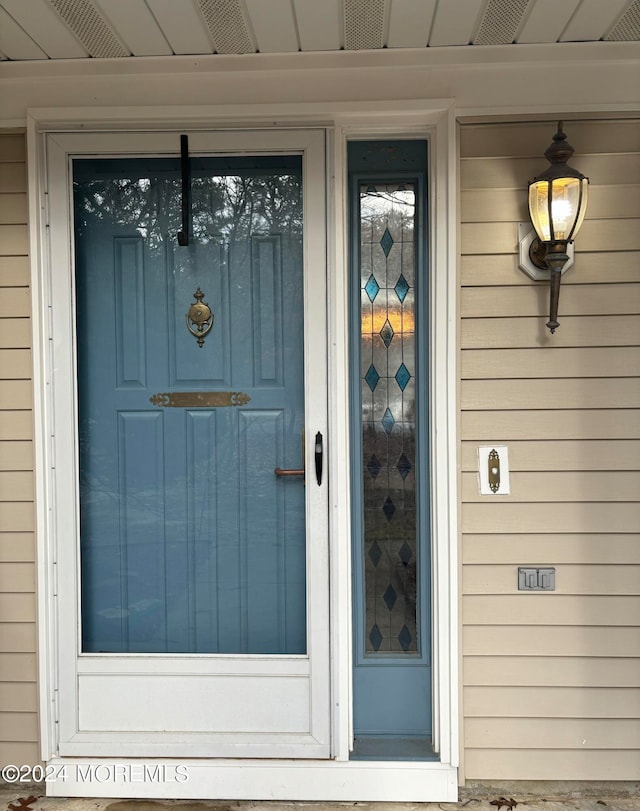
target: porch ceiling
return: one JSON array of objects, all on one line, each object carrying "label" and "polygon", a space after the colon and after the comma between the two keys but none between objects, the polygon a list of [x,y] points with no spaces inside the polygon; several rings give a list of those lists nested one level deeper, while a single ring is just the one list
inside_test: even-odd
[{"label": "porch ceiling", "polygon": [[640,39],[640,0],[0,0],[0,60],[38,60],[220,54],[282,53],[295,52],[495,45],[589,41],[636,41]]}]

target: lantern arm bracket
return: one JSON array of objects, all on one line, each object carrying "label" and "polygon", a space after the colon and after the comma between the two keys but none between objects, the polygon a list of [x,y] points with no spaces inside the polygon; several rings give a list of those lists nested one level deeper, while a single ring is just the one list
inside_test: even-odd
[{"label": "lantern arm bracket", "polygon": [[[540,267],[532,261],[531,252],[532,245],[539,240],[534,229],[530,222],[521,222],[518,224],[519,268],[536,281],[548,281],[550,277],[550,269],[547,267]],[[573,266],[574,262],[574,247],[573,242],[567,244],[566,248],[566,252],[569,258],[562,268],[561,273],[563,274]]]}]

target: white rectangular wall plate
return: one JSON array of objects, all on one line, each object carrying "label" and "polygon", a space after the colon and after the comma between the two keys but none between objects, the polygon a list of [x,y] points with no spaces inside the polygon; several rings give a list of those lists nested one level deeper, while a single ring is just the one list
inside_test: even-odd
[{"label": "white rectangular wall plate", "polygon": [[478,446],[478,466],[480,495],[510,495],[510,484],[508,450],[508,446],[496,445]]}]

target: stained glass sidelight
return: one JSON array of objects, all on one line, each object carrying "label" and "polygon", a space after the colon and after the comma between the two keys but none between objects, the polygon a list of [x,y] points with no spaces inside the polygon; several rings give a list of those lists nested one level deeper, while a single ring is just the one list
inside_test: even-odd
[{"label": "stained glass sidelight", "polygon": [[361,183],[359,189],[360,224],[361,324],[361,363],[364,536],[365,650],[367,654],[418,654],[416,493],[415,404],[415,267],[416,189],[413,183]]}]

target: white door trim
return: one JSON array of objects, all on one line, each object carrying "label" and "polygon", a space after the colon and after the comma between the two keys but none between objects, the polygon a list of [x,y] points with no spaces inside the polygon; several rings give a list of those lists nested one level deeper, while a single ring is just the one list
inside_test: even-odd
[{"label": "white door trim", "polygon": [[[368,102],[361,112],[336,115],[333,147],[335,235],[330,281],[335,325],[329,321],[336,352],[330,359],[329,375],[333,390],[342,395],[329,404],[340,431],[340,447],[348,447],[349,414],[347,384],[349,377],[348,346],[348,294],[349,288],[347,246],[348,221],[347,140],[356,139],[426,138],[429,142],[429,258],[430,280],[429,303],[430,346],[429,351],[430,433],[431,469],[439,472],[431,478],[433,685],[433,744],[443,763],[459,766],[458,701],[458,521],[457,476],[458,456],[457,433],[457,246],[456,242],[457,128],[454,109],[446,103],[432,110],[431,103],[419,113],[372,112]],[[341,470],[331,470],[332,481],[336,481],[336,495],[331,500],[335,516],[332,532],[333,607],[340,606],[340,637],[333,639],[334,656],[339,656],[340,668],[334,668],[334,683],[351,702],[351,601],[340,601],[334,590],[351,595],[349,472],[340,457]],[[334,716],[334,751],[339,759],[347,759],[352,736],[351,712]]]},{"label": "white door trim", "polygon": [[[47,133],[66,131],[183,130],[188,120],[197,118],[199,128],[224,128],[227,121],[254,129],[277,120],[279,125],[328,127],[328,247],[329,381],[328,472],[330,483],[330,593],[332,745],[333,761],[306,765],[308,776],[284,786],[282,769],[303,777],[299,762],[269,761],[269,769],[243,762],[243,780],[239,784],[232,762],[210,760],[207,767],[215,777],[208,796],[293,799],[377,799],[450,801],[456,798],[458,751],[458,545],[456,413],[456,248],[457,131],[452,100],[426,100],[337,103],[263,105],[257,115],[255,105],[228,105],[223,109],[169,107],[146,114],[145,108],[67,108],[31,110],[28,116],[28,153],[34,346],[34,395],[39,616],[39,679],[42,759],[56,764],[57,689],[55,647],[56,601],[55,550],[50,546],[55,522],[75,521],[75,516],[54,516],[52,509],[56,463],[47,419],[56,403],[50,387],[49,340],[56,327],[51,321],[49,278],[50,249],[69,251],[68,234],[49,234],[45,176],[46,166],[45,145]],[[435,272],[432,293],[432,423],[434,427],[432,462],[440,472],[433,491],[434,695],[434,736],[442,760],[438,763],[348,762],[351,733],[351,646],[349,472],[348,466],[349,430],[347,386],[348,374],[348,322],[346,240],[346,137],[358,132],[361,137],[429,137],[431,141],[431,193],[440,204],[431,207],[431,265]],[[74,785],[48,784],[50,794],[128,796],[126,787]],[[169,786],[145,790],[146,796],[205,796],[192,784],[178,795]],[[401,773],[409,778],[405,797],[397,792]],[[75,371],[70,357],[60,371],[72,375]],[[129,795],[141,796],[137,785]]]}]

